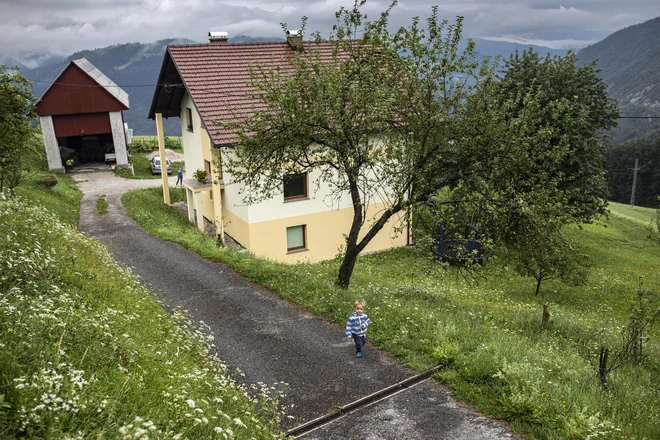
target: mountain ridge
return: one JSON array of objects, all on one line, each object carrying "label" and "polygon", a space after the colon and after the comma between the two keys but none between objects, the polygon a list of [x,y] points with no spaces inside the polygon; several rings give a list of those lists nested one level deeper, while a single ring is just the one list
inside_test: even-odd
[{"label": "mountain ridge", "polygon": [[[40,97],[71,60],[85,58],[93,64],[118,85],[125,87],[130,99],[130,110],[124,112],[124,119],[137,135],[155,135],[155,124],[146,118],[148,113],[166,47],[170,44],[192,44],[200,42],[181,38],[171,38],[148,43],[128,43],[112,45],[101,48],[78,51],[56,62],[30,69],[21,69],[21,73],[33,82],[33,92],[36,97]],[[566,51],[528,44],[501,42],[475,38],[479,59],[489,56],[501,55],[506,58],[516,50],[524,50],[531,47],[540,52],[552,55],[564,55]],[[271,37],[252,37],[244,35],[229,38],[229,44],[260,42],[284,42],[285,38]],[[164,119],[164,125],[169,134],[178,135],[182,132],[178,118]]]},{"label": "mountain ridge", "polygon": [[[608,86],[608,94],[619,101],[619,107],[623,116],[660,116],[660,16],[619,30],[604,39],[579,51],[578,56],[581,65],[596,61],[600,76],[604,79]],[[660,131],[660,126],[657,119],[621,119],[617,127],[611,131],[612,143],[618,143],[639,137],[653,137]]]}]

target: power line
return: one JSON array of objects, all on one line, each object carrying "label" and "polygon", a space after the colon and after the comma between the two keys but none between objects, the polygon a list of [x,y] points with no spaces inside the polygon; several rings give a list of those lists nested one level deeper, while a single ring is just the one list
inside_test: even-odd
[{"label": "power line", "polygon": [[618,119],[660,119],[660,116],[619,116]]},{"label": "power line", "polygon": [[161,84],[148,84],[126,85],[111,85],[105,86],[98,84],[99,85],[85,84],[62,83],[56,82],[52,82],[41,80],[32,80],[31,82],[45,83],[55,85],[67,86],[82,87],[99,87],[103,88],[112,87],[131,88],[142,87],[154,87],[158,86],[171,87],[184,87],[184,84],[171,84],[167,83]]}]

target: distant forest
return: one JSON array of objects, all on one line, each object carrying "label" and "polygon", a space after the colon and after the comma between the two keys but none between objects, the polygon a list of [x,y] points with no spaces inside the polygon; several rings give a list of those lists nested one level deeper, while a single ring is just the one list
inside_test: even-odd
[{"label": "distant forest", "polygon": [[633,171],[636,157],[639,161],[635,197],[635,205],[657,208],[660,194],[660,135],[652,138],[641,138],[611,146],[607,151],[605,165],[610,196],[610,200],[622,203],[630,203],[633,180]]}]

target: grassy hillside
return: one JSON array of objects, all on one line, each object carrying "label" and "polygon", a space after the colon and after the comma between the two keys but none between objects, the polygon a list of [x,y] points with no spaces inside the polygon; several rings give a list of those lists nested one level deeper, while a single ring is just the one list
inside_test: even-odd
[{"label": "grassy hillside", "polygon": [[228,369],[211,351],[212,336],[203,328],[199,328],[179,312],[169,313],[128,269],[118,265],[107,248],[99,242],[80,233],[76,227],[80,194],[69,176],[59,174],[55,192],[43,185],[43,172],[32,171],[17,191],[19,195],[12,199],[0,193],[0,354],[0,438],[140,439],[283,438],[278,430],[279,414],[274,406],[279,392],[258,388],[248,390],[234,382]]},{"label": "grassy hillside", "polygon": [[[427,253],[407,248],[360,257],[348,292],[336,288],[334,282],[339,265],[337,260],[317,264],[281,265],[218,246],[215,240],[202,235],[175,210],[163,205],[158,188],[128,193],[123,200],[131,216],[149,231],[165,239],[179,243],[207,258],[222,261],[254,281],[269,287],[283,296],[341,325],[350,313],[354,298],[363,297],[367,302],[367,312],[372,319],[371,336],[374,343],[411,367],[421,370],[442,362],[451,362],[452,366],[436,377],[451,386],[459,400],[467,401],[485,414],[508,421],[515,432],[528,439],[660,439],[660,415],[658,401],[660,390],[660,332],[656,326],[643,347],[649,358],[639,364],[627,364],[610,373],[607,388],[600,384],[593,368],[578,350],[582,338],[605,326],[603,334],[581,346],[589,348],[602,344],[615,350],[620,343],[621,329],[627,325],[640,289],[647,293],[650,309],[657,309],[660,295],[660,247],[647,242],[644,225],[652,210],[637,209],[631,212],[623,205],[613,204],[610,220],[567,231],[590,257],[591,276],[584,286],[572,287],[553,281],[544,283],[541,296],[534,296],[534,282],[517,275],[501,254],[482,272],[475,282],[469,282],[454,269],[430,260]],[[548,304],[551,317],[547,328],[540,325],[543,305]]]}]

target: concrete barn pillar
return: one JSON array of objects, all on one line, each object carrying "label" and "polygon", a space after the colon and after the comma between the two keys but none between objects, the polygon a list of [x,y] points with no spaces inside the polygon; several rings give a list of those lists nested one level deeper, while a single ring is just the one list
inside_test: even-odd
[{"label": "concrete barn pillar", "polygon": [[128,160],[126,140],[122,115],[120,111],[109,112],[111,128],[116,158],[117,167],[122,168],[128,167]]},{"label": "concrete barn pillar", "polygon": [[57,139],[55,134],[53,121],[51,116],[39,116],[47,157],[49,170],[57,172],[64,172],[64,168],[62,164],[61,156]]}]

